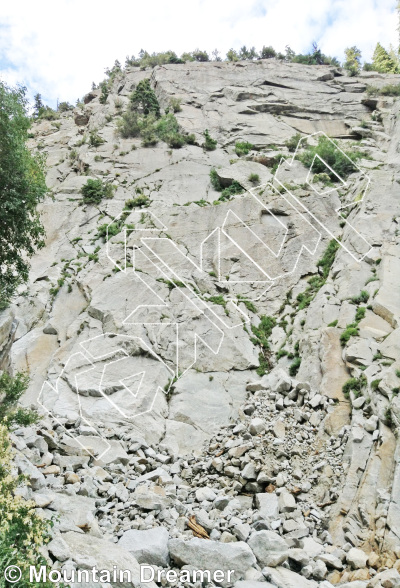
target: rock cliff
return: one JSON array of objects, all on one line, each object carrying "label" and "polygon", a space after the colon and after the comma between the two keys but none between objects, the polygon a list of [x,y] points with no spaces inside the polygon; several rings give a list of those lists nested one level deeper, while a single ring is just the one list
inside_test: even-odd
[{"label": "rock cliff", "polygon": [[[19,469],[30,474],[33,486],[27,491],[46,515],[61,514],[48,550],[57,567],[83,568],[87,559],[100,562],[111,541],[120,557],[161,567],[218,569],[219,565],[236,567],[237,588],[305,586],[400,586],[400,447],[397,436],[400,423],[400,140],[399,101],[366,90],[400,82],[400,77],[369,72],[350,78],[331,66],[306,66],[267,60],[254,62],[178,64],[143,71],[130,67],[113,78],[106,101],[96,89],[85,96],[83,105],[61,115],[60,120],[35,122],[30,147],[46,156],[49,196],[41,207],[47,245],[33,258],[30,280],[11,310],[0,315],[0,367],[28,370],[32,380],[24,402],[38,405],[45,418],[40,426],[13,431]],[[116,124],[138,82],[148,77],[163,111],[180,101],[175,115],[183,133],[195,135],[192,142],[175,150],[162,141],[145,148],[140,137],[122,139]],[[331,148],[358,155],[345,179],[336,169],[304,165],[305,137],[312,149],[325,134],[337,143]],[[91,177],[113,187],[98,204],[83,204],[81,190]],[[225,199],[217,189],[239,184],[243,189]],[[203,148],[205,129],[218,144],[213,151]],[[91,553],[84,551],[83,532],[90,534]],[[235,144],[248,143],[243,154]]]}]

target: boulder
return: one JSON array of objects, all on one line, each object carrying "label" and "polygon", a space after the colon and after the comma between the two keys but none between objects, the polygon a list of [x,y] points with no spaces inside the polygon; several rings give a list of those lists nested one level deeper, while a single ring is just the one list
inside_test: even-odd
[{"label": "boulder", "polygon": [[283,538],[275,532],[266,530],[261,530],[253,533],[248,540],[248,544],[256,557],[258,562],[262,566],[268,566],[275,567],[284,562],[287,558],[289,553],[287,544]]},{"label": "boulder", "polygon": [[360,549],[353,547],[348,551],[346,558],[348,564],[354,569],[358,569],[365,568],[368,560],[368,556],[365,552]]},{"label": "boulder", "polygon": [[255,556],[249,546],[245,542],[223,543],[195,538],[185,542],[180,539],[171,539],[168,544],[170,556],[175,563],[179,566],[190,565],[197,569],[208,570],[212,573],[217,570],[234,570],[233,581],[229,584],[226,577],[222,585],[225,587],[232,585],[237,581],[243,579],[247,570],[253,566],[256,562]]},{"label": "boulder", "polygon": [[168,531],[165,527],[155,527],[148,530],[128,530],[123,534],[118,543],[122,547],[134,556],[139,563],[159,566],[164,567],[168,567],[168,540],[169,536]]}]

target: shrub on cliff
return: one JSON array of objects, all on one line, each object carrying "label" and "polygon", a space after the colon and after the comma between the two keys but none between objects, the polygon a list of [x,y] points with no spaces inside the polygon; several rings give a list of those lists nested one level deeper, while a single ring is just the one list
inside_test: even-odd
[{"label": "shrub on cliff", "polygon": [[96,204],[100,203],[103,198],[112,198],[114,189],[112,184],[107,184],[103,183],[101,179],[93,179],[89,178],[86,183],[81,189],[81,193],[83,197],[83,204]]}]

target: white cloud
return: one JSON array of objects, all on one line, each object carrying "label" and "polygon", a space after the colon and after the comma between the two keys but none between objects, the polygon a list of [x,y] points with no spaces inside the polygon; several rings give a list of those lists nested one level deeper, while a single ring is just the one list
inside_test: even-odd
[{"label": "white cloud", "polygon": [[398,43],[397,22],[394,0],[361,0],[217,0],[153,0],[149,2],[132,2],[132,0],[94,1],[63,0],[34,2],[26,0],[3,3],[0,9],[0,65],[1,77],[10,83],[21,82],[29,88],[30,96],[39,91],[47,101],[54,105],[57,99],[74,102],[90,89],[91,82],[103,80],[105,67],[111,66],[117,57],[123,63],[127,54],[137,54],[141,48],[154,51],[171,49],[179,53],[199,47],[211,51],[217,47],[223,56],[230,47],[271,45],[282,52],[287,44],[297,52],[307,51],[315,39],[324,52],[343,59],[343,51],[346,46],[358,45],[366,59],[370,59],[377,40],[386,45]]}]

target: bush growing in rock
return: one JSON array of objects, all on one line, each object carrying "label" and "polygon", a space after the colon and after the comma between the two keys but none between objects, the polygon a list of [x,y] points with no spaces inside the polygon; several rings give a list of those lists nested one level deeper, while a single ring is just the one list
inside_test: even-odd
[{"label": "bush growing in rock", "polygon": [[96,130],[94,130],[90,132],[89,137],[89,145],[93,147],[97,147],[104,143],[104,139],[101,138],[98,134]]},{"label": "bush growing in rock", "polygon": [[205,150],[210,151],[215,150],[217,145],[217,141],[211,137],[208,130],[207,129],[204,131],[204,135],[205,141],[202,146]]},{"label": "bush growing in rock", "polygon": [[248,154],[250,150],[254,149],[254,145],[248,142],[237,142],[235,145],[235,149],[236,155],[240,156]]},{"label": "bush growing in rock", "polygon": [[[339,182],[337,175],[344,179],[357,170],[354,163],[365,155],[359,151],[343,151],[337,148],[336,144],[332,140],[322,134],[318,140],[318,146],[307,145],[304,151],[296,156],[308,169],[312,167],[313,173],[325,173],[329,175],[332,182]],[[326,162],[334,172],[325,165],[321,159]],[[322,159],[315,157],[317,155]]]},{"label": "bush growing in rock", "polygon": [[270,316],[263,315],[258,326],[252,325],[251,329],[254,336],[251,340],[254,345],[258,345],[261,350],[259,354],[259,366],[257,370],[258,375],[263,376],[271,369],[271,363],[270,359],[271,355],[269,337],[271,336],[272,330],[276,325],[276,319]]},{"label": "bush growing in rock", "polygon": [[259,175],[255,173],[251,173],[248,178],[249,181],[254,184],[258,183],[260,180],[260,179]]},{"label": "bush growing in rock", "polygon": [[110,184],[105,184],[99,179],[88,179],[85,185],[81,188],[81,192],[83,199],[84,204],[96,204],[100,203],[103,198],[111,198],[113,194],[113,186]]},{"label": "bush growing in rock", "polygon": [[143,206],[148,206],[150,203],[150,199],[146,196],[142,194],[133,199],[128,200],[125,202],[125,206],[124,208],[129,210],[136,207]]}]

